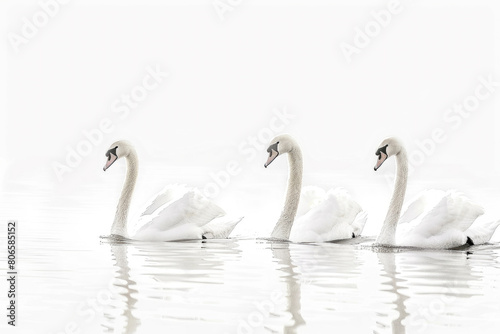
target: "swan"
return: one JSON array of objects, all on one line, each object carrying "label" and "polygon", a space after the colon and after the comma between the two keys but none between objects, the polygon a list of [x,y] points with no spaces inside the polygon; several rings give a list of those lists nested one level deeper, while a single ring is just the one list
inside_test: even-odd
[{"label": "swan", "polygon": [[[196,189],[192,189],[182,185],[171,185],[166,187],[150,201],[139,219],[141,226],[134,235],[132,239],[147,241],[161,241],[214,238],[226,238],[243,217],[236,219],[229,219],[225,217],[225,212],[219,207],[204,196]],[[120,158],[125,158],[127,162],[127,172],[125,181],[117,207],[115,217],[111,229],[111,236],[128,237],[127,224],[130,203],[138,175],[138,158],[135,148],[127,141],[121,140],[112,144],[106,153],[107,160],[103,169],[105,171]]]},{"label": "swan", "polygon": [[[301,199],[303,165],[301,149],[295,139],[289,135],[285,134],[276,137],[272,140],[268,149],[269,157],[264,167],[268,167],[279,155],[288,154],[289,170],[288,188],[284,207],[280,217],[271,234],[271,238],[290,240],[296,242],[319,242],[353,238],[361,234],[367,218],[366,214],[344,189],[333,189],[327,192],[317,187],[306,187],[302,193],[303,203],[299,206]],[[300,215],[296,220],[295,218],[299,210]]]},{"label": "swan", "polygon": [[436,249],[447,249],[488,242],[500,223],[500,220],[471,227],[475,220],[484,213],[483,208],[472,202],[462,194],[454,191],[429,190],[421,193],[408,207],[401,217],[401,213],[407,187],[408,173],[408,159],[406,150],[400,140],[396,138],[387,138],[380,145],[375,154],[379,157],[373,170],[377,171],[389,157],[396,156],[397,172],[394,191],[386,217],[375,245],[412,247]]}]

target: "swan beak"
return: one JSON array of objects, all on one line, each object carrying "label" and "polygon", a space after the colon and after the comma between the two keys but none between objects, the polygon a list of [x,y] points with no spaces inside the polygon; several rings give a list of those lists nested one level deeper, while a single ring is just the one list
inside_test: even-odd
[{"label": "swan beak", "polygon": [[108,158],[104,167],[103,166],[103,171],[105,171],[117,160],[117,156],[113,154],[108,152],[106,155]]},{"label": "swan beak", "polygon": [[377,163],[376,164],[374,168],[375,171],[377,171],[382,165],[388,157],[388,155],[382,152],[379,152],[378,157]]},{"label": "swan beak", "polygon": [[273,149],[269,150],[269,157],[264,165],[265,168],[267,168],[276,158],[279,154],[280,153]]}]

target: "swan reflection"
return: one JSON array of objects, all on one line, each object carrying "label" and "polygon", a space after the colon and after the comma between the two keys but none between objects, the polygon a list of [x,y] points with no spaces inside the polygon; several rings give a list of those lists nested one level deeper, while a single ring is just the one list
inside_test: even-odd
[{"label": "swan reflection", "polygon": [[116,275],[113,284],[115,290],[118,295],[115,306],[118,312],[115,312],[115,315],[107,314],[106,317],[108,324],[103,325],[107,332],[130,334],[135,333],[141,322],[132,312],[133,311],[138,300],[131,295],[138,293],[135,287],[137,286],[136,282],[130,278],[130,268],[127,254],[129,249],[133,247],[133,246],[124,242],[115,242],[110,244],[112,256],[115,262],[114,266]]},{"label": "swan reflection", "polygon": [[286,310],[292,317],[292,323],[284,325],[284,333],[296,333],[298,328],[306,323],[301,314],[301,275],[295,271],[296,266],[292,262],[290,254],[289,243],[272,243],[272,249],[273,257],[278,260],[279,264],[283,265],[279,270],[285,274],[279,276],[286,282]]}]

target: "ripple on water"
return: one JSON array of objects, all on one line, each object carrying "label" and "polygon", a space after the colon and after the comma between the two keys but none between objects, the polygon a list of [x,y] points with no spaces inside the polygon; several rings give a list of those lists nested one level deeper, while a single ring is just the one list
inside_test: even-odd
[{"label": "ripple on water", "polygon": [[[500,283],[499,244],[472,247],[466,250],[436,251],[412,249],[385,249],[347,243],[323,243],[301,244],[261,239],[204,240],[177,242],[141,242],[115,237],[102,238],[96,243],[72,245],[71,241],[42,238],[27,238],[23,255],[23,298],[30,303],[22,310],[26,328],[38,328],[44,319],[39,313],[40,305],[61,315],[61,324],[46,331],[56,332],[72,321],[78,324],[83,332],[149,333],[160,327],[181,332],[187,330],[208,333],[248,333],[281,332],[316,333],[335,328],[338,332],[355,333],[463,333],[473,331],[489,332],[500,325]],[[93,313],[80,306],[101,297],[105,299]],[[41,240],[48,242],[41,252],[30,245],[39,245]]]}]

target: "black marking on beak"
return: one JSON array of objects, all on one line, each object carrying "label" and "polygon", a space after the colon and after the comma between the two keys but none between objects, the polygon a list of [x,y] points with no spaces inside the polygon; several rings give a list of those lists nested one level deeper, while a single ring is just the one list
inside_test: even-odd
[{"label": "black marking on beak", "polygon": [[265,168],[270,165],[279,154],[278,147],[279,141],[274,144],[270,145],[267,150],[267,151],[269,154],[269,155],[268,159],[264,165]]},{"label": "black marking on beak", "polygon": [[105,155],[106,155],[107,158],[108,156],[108,162],[111,158],[111,154],[114,154],[112,155],[117,156],[116,149],[117,151],[118,146],[116,146],[116,147],[107,151]]},{"label": "black marking on beak", "polygon": [[384,146],[379,148],[376,152],[375,154],[378,156],[378,160],[376,165],[374,168],[375,171],[377,171],[385,161],[388,157],[387,150],[388,144]]},{"label": "black marking on beak", "polygon": [[117,150],[118,146],[117,146],[112,149],[108,150],[105,155],[108,158],[105,166],[103,169],[105,172],[117,159]]},{"label": "black marking on beak", "polygon": [[278,147],[279,141],[274,144],[269,146],[267,150],[267,152],[271,154],[271,150],[273,150],[277,152],[278,152]]},{"label": "black marking on beak", "polygon": [[387,150],[386,152],[388,145],[388,144],[378,149],[375,154],[379,156],[379,161],[381,158],[381,153],[385,153],[383,154],[387,155]]}]

